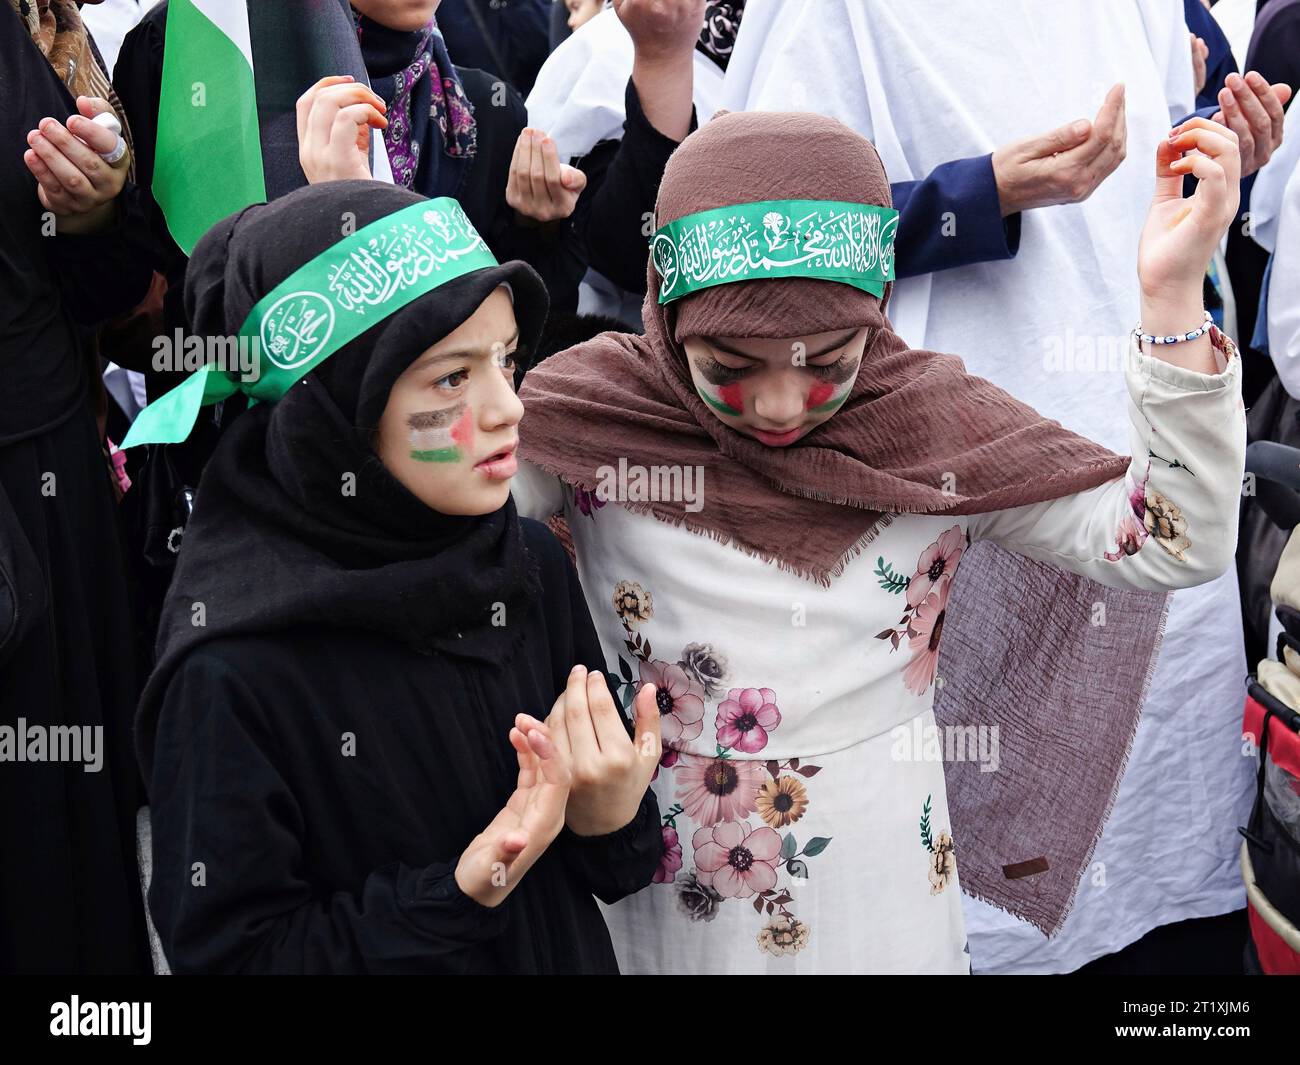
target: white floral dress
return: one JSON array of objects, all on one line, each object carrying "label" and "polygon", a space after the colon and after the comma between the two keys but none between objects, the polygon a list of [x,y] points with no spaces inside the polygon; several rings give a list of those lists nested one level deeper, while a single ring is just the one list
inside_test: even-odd
[{"label": "white floral dress", "polygon": [[1190,586],[1210,579],[1232,563],[1245,442],[1239,363],[1230,341],[1216,335],[1220,373],[1200,375],[1132,351],[1128,371],[1133,461],[1125,478],[1058,500],[975,516],[893,515],[866,551],[826,588],[710,538],[568,487],[524,464],[513,488],[521,514],[542,518],[563,511],[572,531],[582,585],[624,707],[645,680],[658,685],[665,751],[654,784],[662,814],[665,855],[653,885],[605,910],[621,968],[632,973],[964,973],[970,970],[959,890],[960,839],[953,838],[932,707],[938,650],[949,594],[964,552],[981,537],[1112,585],[1152,590]]}]

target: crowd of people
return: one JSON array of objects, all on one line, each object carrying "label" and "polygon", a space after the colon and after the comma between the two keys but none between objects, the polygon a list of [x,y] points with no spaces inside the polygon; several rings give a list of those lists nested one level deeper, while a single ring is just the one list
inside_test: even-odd
[{"label": "crowd of people", "polygon": [[1287,536],[1243,494],[1247,438],[1299,444],[1300,321],[1300,0],[1016,0],[960,5],[930,0],[145,0],[0,0],[0,74],[9,131],[0,163],[0,886],[0,972],[937,973],[1071,971],[1168,923],[1242,909],[1237,853],[1257,770],[1240,749],[1244,678],[1279,629],[1267,590]]}]

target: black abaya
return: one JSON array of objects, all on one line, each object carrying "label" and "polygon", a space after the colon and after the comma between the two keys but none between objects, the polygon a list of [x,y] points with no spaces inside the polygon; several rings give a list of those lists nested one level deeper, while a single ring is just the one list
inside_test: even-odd
[{"label": "black abaya", "polygon": [[525,632],[514,656],[495,665],[417,653],[396,640],[361,630],[302,628],[270,636],[219,638],[189,652],[169,683],[159,718],[151,783],[154,851],[150,909],[174,973],[616,973],[617,967],[606,927],[593,896],[611,903],[648,883],[660,856],[658,806],[650,791],[632,823],[610,836],[584,839],[564,830],[499,907],[485,908],[461,893],[452,876],[456,857],[499,811],[514,789],[517,764],[506,737],[518,712],[545,718],[573,663],[603,670],[603,657],[573,568],[549,529],[524,520],[528,549],[540,557],[543,591],[524,617],[509,620]]},{"label": "black abaya", "polygon": [[35,182],[23,161],[27,133],[46,115],[63,120],[76,109],[72,98],[33,43],[10,5],[0,3],[0,96],[5,102],[0,128],[0,520],[7,536],[8,580],[33,593],[19,602],[20,636],[0,657],[0,728],[69,726],[102,728],[104,762],[97,772],[86,772],[83,761],[28,761],[0,761],[0,973],[123,973],[149,970],[135,852],[135,815],[143,794],[131,752],[131,721],[137,692],[132,634],[116,510],[87,393],[91,365],[78,321],[123,310],[142,296],[149,274],[133,265],[129,220],[101,237],[48,236]]}]

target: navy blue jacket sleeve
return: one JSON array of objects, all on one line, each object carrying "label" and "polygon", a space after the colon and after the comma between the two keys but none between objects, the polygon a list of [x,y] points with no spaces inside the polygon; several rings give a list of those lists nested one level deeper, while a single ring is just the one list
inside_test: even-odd
[{"label": "navy blue jacket sleeve", "polygon": [[1214,109],[1206,117],[1211,117],[1217,107],[1217,94],[1224,86],[1227,75],[1237,71],[1237,66],[1228,41],[1217,21],[1199,0],[1184,0],[1185,21],[1189,29],[1204,41],[1209,49],[1206,84],[1196,98],[1197,110],[1214,105]]},{"label": "navy blue jacket sleeve", "polygon": [[900,215],[896,244],[895,276],[899,279],[972,264],[1013,258],[1018,251],[1020,236],[1020,214],[1003,219],[990,154],[941,164],[923,180],[891,184],[893,202]]}]

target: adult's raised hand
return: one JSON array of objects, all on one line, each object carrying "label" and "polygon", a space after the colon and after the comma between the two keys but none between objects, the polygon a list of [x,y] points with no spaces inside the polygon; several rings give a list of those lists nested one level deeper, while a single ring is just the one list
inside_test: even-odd
[{"label": "adult's raised hand", "polygon": [[1005,145],[993,153],[992,161],[1003,217],[1034,208],[1084,201],[1120,165],[1126,154],[1125,90],[1121,83],[1109,90],[1095,119],[1091,122],[1081,119],[1045,133]]}]

